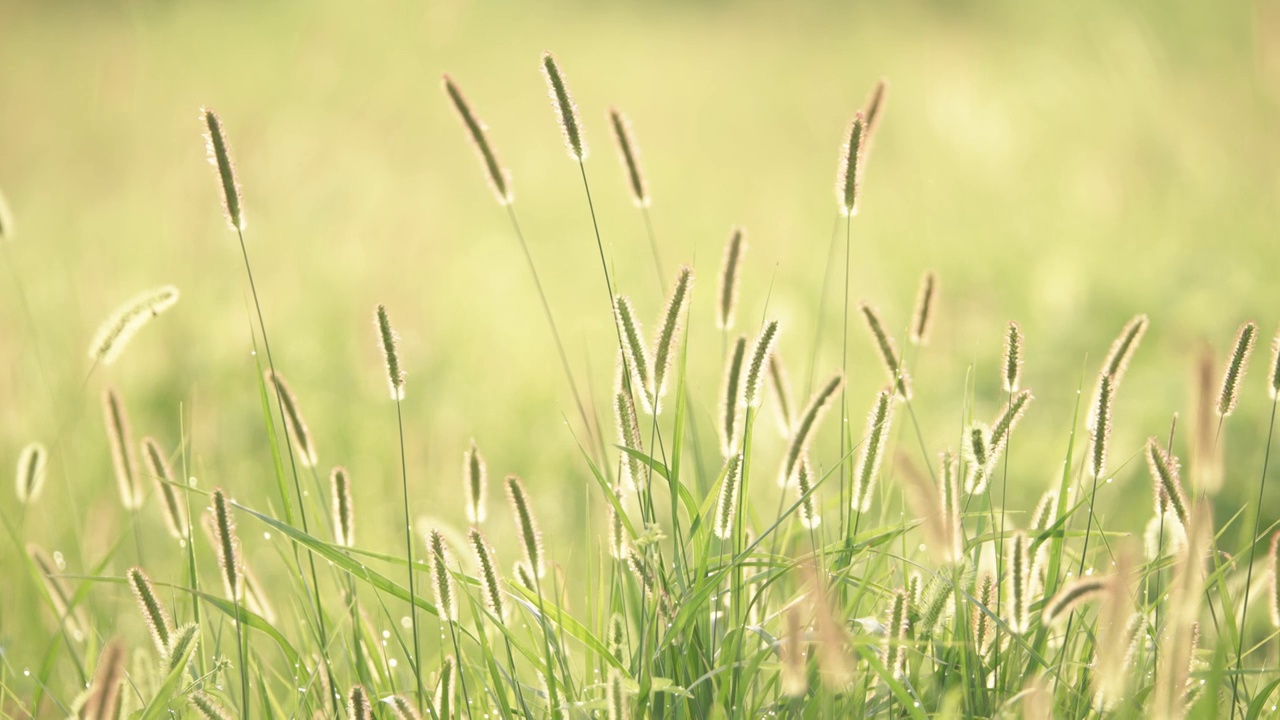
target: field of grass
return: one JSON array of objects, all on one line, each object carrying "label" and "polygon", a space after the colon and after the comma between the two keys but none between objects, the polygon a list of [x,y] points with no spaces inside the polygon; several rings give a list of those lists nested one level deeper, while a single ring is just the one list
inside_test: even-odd
[{"label": "field of grass", "polygon": [[[384,3],[373,9],[328,0],[269,4],[7,3],[0,7],[0,278],[0,459],[27,481],[33,442],[46,447],[38,500],[0,493],[0,717],[209,716],[197,696],[237,717],[362,717],[351,688],[361,686],[379,717],[847,717],[1260,717],[1272,712],[1280,677],[1271,538],[1280,514],[1280,483],[1259,494],[1272,434],[1280,187],[1280,12],[1269,1],[1221,7],[1192,2],[863,6],[751,3]],[[691,268],[688,298],[670,317],[672,358],[661,413],[645,411],[645,381],[616,372],[624,340],[608,292],[629,297],[647,353],[656,354],[681,265]],[[833,187],[851,122],[882,77],[889,86],[866,151],[857,214],[847,224]],[[100,324],[137,294],[172,284],[182,297],[152,318],[109,365],[86,354]],[[452,76],[486,126],[515,200],[503,207],[440,80]],[[209,169],[202,106],[218,111],[242,192],[244,234],[228,228],[218,171]],[[195,531],[219,487],[253,585],[238,604],[224,586],[220,531]],[[145,497],[136,512],[123,506],[102,397],[115,389],[132,427],[126,446]],[[567,149],[539,62],[549,49],[561,64],[589,151],[581,166]],[[487,517],[477,524],[496,557],[491,588],[469,537],[467,455],[473,440],[488,469]],[[127,575],[135,565],[149,575],[169,635],[196,621],[194,650],[173,653],[154,640]],[[1022,337],[1020,385],[1035,395],[1002,443],[991,429],[1015,394],[1004,381],[1009,322]],[[652,203],[637,209],[607,112],[629,116]],[[1215,408],[1244,322],[1255,322],[1253,358],[1229,418]],[[745,239],[733,328],[718,328],[725,246],[739,226]],[[759,393],[733,394],[734,443],[722,448],[726,373],[741,335],[744,385],[759,360]],[[458,622],[442,622],[428,540],[434,528],[448,551]],[[876,308],[913,391],[899,399],[859,303]],[[384,304],[397,336],[405,399],[393,403],[374,308]],[[796,441],[808,400],[834,375],[844,378],[807,442]],[[910,342],[922,276],[938,278],[927,344]],[[1148,319],[1130,361],[1106,371],[1108,348],[1137,315]],[[330,471],[346,468],[354,543],[332,511]],[[1187,496],[1153,525],[1153,482],[1162,470]],[[803,445],[810,494],[777,486],[788,452]],[[507,475],[521,477],[542,544],[512,516]],[[1052,596],[1084,573],[1084,602],[1051,621]],[[165,498],[190,511],[189,543],[169,534]],[[1093,432],[1097,394],[1111,376],[1110,433]],[[143,438],[172,466],[172,482],[154,481]],[[636,404],[634,437],[619,439],[617,404]],[[947,504],[945,451],[956,454],[957,510]],[[1045,492],[1066,489],[1050,518],[1034,511]],[[850,505],[862,477],[874,484],[863,512]],[[293,392],[279,397],[264,372],[272,364]],[[295,402],[310,443],[286,427]],[[547,570],[521,583],[517,560]],[[768,358],[785,368],[783,403]],[[559,334],[550,331],[531,262]],[[440,679],[455,656],[457,687]]]}]

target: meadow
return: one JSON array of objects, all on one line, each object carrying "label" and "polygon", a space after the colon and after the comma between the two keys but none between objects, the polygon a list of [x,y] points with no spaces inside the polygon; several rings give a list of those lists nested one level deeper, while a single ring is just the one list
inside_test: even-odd
[{"label": "meadow", "polygon": [[247,7],[190,4],[4,5],[0,82],[0,333],[0,456],[15,475],[0,504],[0,715],[7,717],[1268,717],[1280,700],[1280,593],[1276,586],[1277,488],[1269,461],[1278,387],[1276,249],[1280,15],[1266,3],[1222,9],[1189,2],[964,8],[924,2],[893,6],[552,3],[543,8],[393,2],[372,12],[323,1]]}]

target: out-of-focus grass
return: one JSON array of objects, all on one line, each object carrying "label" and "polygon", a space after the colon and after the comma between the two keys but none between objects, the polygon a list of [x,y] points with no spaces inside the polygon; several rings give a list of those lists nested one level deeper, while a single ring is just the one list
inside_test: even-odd
[{"label": "out-of-focus grass", "polygon": [[[396,548],[391,498],[397,474],[393,407],[387,402],[370,319],[376,301],[393,309],[408,373],[409,465],[419,507],[461,522],[460,456],[474,436],[496,472],[520,471],[543,506],[549,538],[576,526],[588,479],[564,420],[574,412],[520,254],[438,83],[450,71],[475,103],[512,175],[518,208],[574,361],[600,401],[613,376],[608,311],[577,169],[565,156],[537,67],[539,51],[556,51],[584,116],[600,227],[620,286],[651,319],[661,304],[640,217],[630,205],[604,116],[611,103],[631,115],[653,192],[655,229],[670,273],[683,260],[699,272],[691,343],[713,348],[711,292],[723,242],[735,223],[750,232],[740,325],[749,333],[766,310],[784,321],[780,350],[802,392],[835,207],[832,186],[842,129],[877,77],[893,83],[855,226],[852,295],[880,305],[891,328],[904,328],[921,271],[937,268],[943,289],[936,339],[915,368],[918,413],[929,439],[958,431],[970,369],[979,415],[993,415],[1000,401],[996,366],[1005,321],[1018,319],[1027,335],[1027,382],[1039,396],[1010,459],[1012,497],[1028,507],[1057,473],[1076,389],[1129,315],[1146,311],[1153,324],[1115,411],[1117,463],[1186,408],[1191,359],[1201,337],[1225,351],[1240,321],[1255,317],[1269,338],[1280,296],[1276,283],[1280,40],[1262,8],[1189,2],[1019,4],[969,11],[928,3],[870,6],[745,4],[358,4],[326,1],[265,4],[7,4],[0,13],[0,182],[18,222],[12,257],[36,319],[27,327],[11,282],[0,289],[0,457],[13,458],[28,439],[57,440],[47,497],[28,517],[28,533],[71,554],[69,520],[95,541],[122,531],[95,395],[104,381],[120,386],[137,429],[176,445],[183,411],[202,487],[223,483],[249,504],[276,502],[253,383],[247,287],[204,155],[197,109],[206,103],[222,113],[244,188],[249,240],[279,367],[294,385],[318,441],[322,463],[350,467],[369,545]],[[85,348],[96,324],[119,300],[165,282],[183,288],[181,304],[144,333],[119,365],[86,378]],[[1244,404],[1230,464],[1248,470],[1221,495],[1220,516],[1240,507],[1260,460],[1264,406]],[[860,417],[883,378],[861,326],[851,328],[850,415]],[[1099,508],[1122,519],[1149,502],[1137,463]],[[838,368],[839,312],[829,306],[818,373]],[[703,351],[689,370],[694,381],[718,382],[716,353]],[[33,610],[8,589],[2,607]],[[1260,371],[1244,391],[1262,396]]]}]

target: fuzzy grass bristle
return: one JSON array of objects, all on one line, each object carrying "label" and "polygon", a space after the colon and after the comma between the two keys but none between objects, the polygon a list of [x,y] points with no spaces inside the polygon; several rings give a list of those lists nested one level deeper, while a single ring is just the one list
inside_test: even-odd
[{"label": "fuzzy grass bristle", "polygon": [[442,84],[446,93],[459,116],[484,165],[488,180],[500,204],[505,206],[511,204],[513,197],[510,187],[510,179],[508,171],[501,165],[486,134],[486,127],[473,112],[465,97],[449,75],[444,74]]},{"label": "fuzzy grass bristle", "polygon": [[1005,344],[1002,382],[1004,391],[1011,394],[1019,392],[1023,363],[1023,338],[1020,326],[1015,322],[1009,322]]},{"label": "fuzzy grass bristle", "polygon": [[648,350],[643,339],[642,330],[629,298],[618,295],[615,299],[615,315],[623,336],[625,355],[625,367],[628,372],[631,394],[641,397],[641,406],[647,414],[653,415],[652,385],[649,370],[651,365]]},{"label": "fuzzy grass bristle", "polygon": [[402,695],[393,695],[388,697],[383,701],[389,706],[394,717],[398,720],[422,720],[422,717],[407,698]]},{"label": "fuzzy grass bristle", "polygon": [[1114,376],[1106,375],[1101,378],[1098,388],[1097,399],[1092,411],[1093,422],[1090,431],[1089,471],[1092,477],[1100,477],[1104,475],[1111,430],[1112,405],[1114,392]]},{"label": "fuzzy grass bristle", "polygon": [[659,414],[661,410],[661,400],[665,395],[673,359],[677,351],[683,323],[692,290],[693,276],[691,268],[686,265],[680,268],[675,286],[668,300],[660,331],[655,341],[652,374],[654,401],[654,414]]},{"label": "fuzzy grass bristle", "polygon": [[333,468],[330,475],[331,497],[331,510],[333,521],[333,530],[336,544],[345,547],[354,547],[355,543],[354,530],[354,510],[349,473],[345,468],[340,466]]},{"label": "fuzzy grass bristle", "polygon": [[88,356],[95,363],[106,366],[112,365],[122,354],[132,339],[154,318],[172,308],[180,299],[180,291],[172,285],[166,285],[136,295],[118,306],[96,331],[88,349]]},{"label": "fuzzy grass bristle", "polygon": [[224,202],[224,209],[231,228],[242,233],[245,226],[240,187],[236,177],[233,164],[219,117],[211,109],[205,108],[201,110],[206,127],[206,147],[209,161],[217,170]]},{"label": "fuzzy grass bristle", "polygon": [[570,95],[556,60],[549,51],[542,55],[542,69],[548,85],[549,92],[563,132],[567,148],[572,158],[580,162],[587,158],[587,149],[581,134],[576,105]]},{"label": "fuzzy grass bristle", "polygon": [[378,304],[375,311],[375,320],[379,335],[380,345],[387,371],[390,393],[393,400],[400,401],[405,398],[405,375],[401,367],[398,351],[398,336],[393,329],[385,305]]},{"label": "fuzzy grass bristle", "polygon": [[154,482],[157,493],[162,501],[161,505],[167,528],[174,539],[183,540],[189,538],[189,524],[185,499],[181,497],[175,484],[177,479],[158,441],[150,437],[145,437],[142,442],[143,459]]},{"label": "fuzzy grass bristle", "polygon": [[[1157,438],[1153,437],[1148,439],[1145,450],[1149,470],[1155,484],[1155,493],[1158,506],[1161,499],[1168,503],[1180,523],[1185,528],[1189,521],[1188,504],[1181,485],[1178,460],[1161,448]],[[1162,507],[1157,511],[1163,511]]]},{"label": "fuzzy grass bristle", "polygon": [[227,710],[218,702],[203,692],[197,691],[193,691],[188,697],[192,706],[203,720],[231,720],[231,713]]},{"label": "fuzzy grass bristle", "polygon": [[3,192],[0,192],[0,242],[12,242],[16,235],[15,225],[11,209]]},{"label": "fuzzy grass bristle", "polygon": [[867,513],[870,509],[873,491],[889,436],[892,419],[892,394],[887,390],[882,390],[877,396],[876,402],[868,418],[867,428],[854,474],[855,483],[852,498],[852,510],[857,513]]},{"label": "fuzzy grass bristle", "polygon": [[725,248],[719,279],[718,303],[716,320],[718,329],[728,331],[733,327],[739,294],[740,272],[743,256],[747,250],[745,229],[739,227],[735,227]]},{"label": "fuzzy grass bristle", "polygon": [[469,532],[468,538],[476,562],[477,574],[483,598],[486,606],[493,615],[500,620],[505,616],[505,606],[500,583],[500,579],[492,548],[479,529],[472,527]]},{"label": "fuzzy grass bristle", "polygon": [[134,567],[127,572],[127,579],[143,616],[146,621],[154,644],[159,654],[164,657],[168,649],[172,635],[172,622],[159,600],[150,579],[140,567]]},{"label": "fuzzy grass bristle", "polygon": [[284,377],[278,373],[269,369],[263,372],[266,379],[273,387],[283,407],[285,425],[297,451],[299,464],[308,468],[317,466],[318,458],[313,437],[302,414],[296,397]]},{"label": "fuzzy grass bristle", "polygon": [[959,562],[963,556],[963,521],[961,500],[962,486],[958,457],[951,451],[947,450],[940,453],[940,465],[942,476],[939,485],[940,502],[944,514],[950,562]]},{"label": "fuzzy grass bristle", "polygon": [[981,494],[985,491],[989,479],[991,464],[990,443],[991,431],[984,423],[974,423],[965,432],[965,442],[964,449],[967,468],[965,487],[965,492],[971,495]]},{"label": "fuzzy grass bristle", "polygon": [[866,124],[863,113],[858,111],[850,124],[846,134],[847,139],[841,151],[836,188],[837,198],[841,212],[846,216],[856,215],[858,209],[857,204],[860,189],[864,152]]},{"label": "fuzzy grass bristle", "polygon": [[817,511],[817,503],[814,496],[814,481],[813,470],[807,455],[802,455],[797,467],[796,482],[797,499],[799,503],[799,518],[802,526],[808,529],[815,529],[821,525],[822,520],[821,516]]},{"label": "fuzzy grass bristle", "polygon": [[735,454],[728,459],[723,473],[723,479],[716,503],[715,518],[713,529],[715,535],[722,540],[728,540],[733,538],[741,488],[742,455]]},{"label": "fuzzy grass bristle", "polygon": [[468,449],[464,454],[463,473],[466,496],[466,514],[468,522],[473,525],[480,525],[486,520],[487,514],[486,508],[487,492],[487,471],[485,463],[474,440],[472,440]]},{"label": "fuzzy grass bristle", "polygon": [[779,324],[777,320],[772,320],[767,323],[754,343],[751,357],[743,383],[743,403],[746,408],[758,408],[763,398],[763,382],[769,359],[772,353],[776,342]]},{"label": "fuzzy grass bristle", "polygon": [[362,685],[355,685],[350,691],[348,696],[347,713],[349,720],[373,720],[373,710],[370,702]]},{"label": "fuzzy grass bristle", "polygon": [[1095,597],[1106,588],[1106,580],[1098,577],[1084,577],[1069,581],[1050,599],[1046,602],[1042,610],[1041,621],[1043,626],[1050,626],[1058,619],[1064,617],[1077,607]]},{"label": "fuzzy grass bristle", "polygon": [[1256,325],[1252,322],[1247,322],[1239,329],[1235,345],[1227,366],[1222,383],[1217,406],[1218,415],[1225,418],[1233,413],[1238,400],[1240,386],[1243,380],[1256,338]]},{"label": "fuzzy grass bristle", "polygon": [[610,108],[609,116],[621,158],[625,166],[633,200],[638,207],[649,207],[651,200],[646,182],[640,166],[638,149],[630,121],[623,113],[616,108]]},{"label": "fuzzy grass bristle", "polygon": [[838,373],[827,381],[811,398],[793,431],[778,482],[781,487],[789,483],[800,457],[808,450],[812,436],[835,395],[843,383],[843,377]]},{"label": "fuzzy grass bristle", "polygon": [[722,456],[728,457],[735,452],[739,433],[738,420],[740,407],[742,372],[744,362],[747,337],[739,336],[732,347],[724,373],[724,380],[720,408],[721,420],[719,424],[719,432]]},{"label": "fuzzy grass bristle", "polygon": [[1022,390],[1012,397],[1002,410],[996,421],[992,426],[990,437],[990,453],[992,462],[999,458],[1007,445],[1010,437],[1026,410],[1030,402],[1034,397],[1030,390]]},{"label": "fuzzy grass bristle", "polygon": [[884,648],[885,665],[893,678],[899,678],[904,675],[906,663],[906,652],[905,639],[909,628],[908,607],[908,594],[904,589],[899,589],[894,593],[889,612]]},{"label": "fuzzy grass bristle", "polygon": [[616,667],[610,669],[606,686],[606,704],[608,720],[629,720],[632,716],[625,684],[624,684],[622,671]]},{"label": "fuzzy grass bristle", "polygon": [[127,414],[119,395],[114,389],[108,388],[103,394],[103,406],[104,418],[112,454],[114,472],[123,507],[128,510],[137,510],[143,503],[144,495],[138,475],[131,430]]},{"label": "fuzzy grass bristle", "polygon": [[925,272],[921,279],[918,295],[913,314],[909,339],[915,346],[924,346],[928,344],[930,332],[932,328],[934,315],[934,305],[938,289],[936,273],[931,270]]},{"label": "fuzzy grass bristle", "polygon": [[18,502],[25,505],[35,503],[41,496],[45,482],[48,452],[44,445],[37,442],[33,442],[26,445],[21,452],[17,463],[16,476],[16,495]]},{"label": "fuzzy grass bristle", "polygon": [[[613,404],[619,444],[637,452],[644,452],[644,445],[632,395],[620,389],[615,395]],[[645,477],[644,462],[633,454],[623,451],[620,460],[620,481],[626,492],[634,492]]]},{"label": "fuzzy grass bristle", "polygon": [[1030,627],[1030,611],[1035,585],[1035,574],[1033,570],[1033,558],[1031,548],[1031,540],[1025,531],[1018,530],[1010,537],[1007,564],[1009,571],[1010,614],[1007,619],[1011,630],[1020,635],[1025,635]]},{"label": "fuzzy grass bristle", "polygon": [[768,368],[770,384],[776,404],[779,429],[783,437],[789,437],[792,429],[794,404],[790,391],[790,386],[787,373],[778,353],[775,352],[771,354]]},{"label": "fuzzy grass bristle", "polygon": [[911,384],[910,377],[902,366],[896,346],[892,339],[884,329],[882,322],[877,311],[865,302],[860,304],[859,308],[868,328],[872,335],[882,362],[887,372],[890,384],[902,398],[907,400],[911,400]]},{"label": "fuzzy grass bristle", "polygon": [[545,577],[545,567],[544,552],[541,533],[532,510],[528,496],[523,483],[517,475],[508,475],[505,480],[505,484],[514,519],[522,544],[526,560],[538,578]]},{"label": "fuzzy grass bristle", "polygon": [[450,555],[447,543],[442,532],[438,529],[433,528],[429,534],[427,542],[429,555],[428,559],[431,575],[435,601],[441,615],[446,618],[456,622],[458,618],[458,612],[454,592],[453,579],[449,572],[448,563]]},{"label": "fuzzy grass bristle", "polygon": [[1271,368],[1268,385],[1268,397],[1274,401],[1280,398],[1280,333],[1272,340],[1272,359]]},{"label": "fuzzy grass bristle", "polygon": [[438,717],[442,719],[452,718],[457,714],[454,706],[454,702],[457,695],[457,663],[453,655],[447,655],[443,660],[439,674],[437,685],[433,700],[433,706]]},{"label": "fuzzy grass bristle", "polygon": [[991,545],[986,544],[980,554],[974,589],[974,597],[977,601],[972,608],[971,631],[974,645],[979,655],[985,656],[991,651],[995,634],[995,623],[990,614],[996,610],[997,580],[994,557]]},{"label": "fuzzy grass bristle", "polygon": [[99,656],[80,716],[86,720],[115,720],[119,717],[122,698],[122,686],[126,679],[127,650],[123,639],[116,637],[106,644]]},{"label": "fuzzy grass bristle", "polygon": [[608,509],[609,521],[609,544],[611,557],[617,560],[624,560],[629,549],[628,545],[626,529],[621,512],[611,502]]},{"label": "fuzzy grass bristle", "polygon": [[200,626],[193,622],[177,627],[171,634],[169,642],[162,654],[167,660],[169,672],[184,670],[189,663],[199,644],[200,632]]},{"label": "fuzzy grass bristle", "polygon": [[244,584],[243,563],[241,558],[239,540],[235,532],[235,524],[229,501],[221,487],[215,487],[211,493],[213,517],[213,528],[215,536],[217,553],[225,591],[229,599],[240,601],[244,594]]}]

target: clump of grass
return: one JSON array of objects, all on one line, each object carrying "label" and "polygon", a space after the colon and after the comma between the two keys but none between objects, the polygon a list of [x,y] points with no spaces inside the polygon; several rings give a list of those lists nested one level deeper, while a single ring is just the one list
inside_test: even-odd
[{"label": "clump of grass", "polygon": [[42,493],[45,479],[48,451],[43,445],[37,442],[32,442],[25,446],[19,456],[16,474],[16,495],[18,502],[25,505],[32,504],[38,501]]},{"label": "clump of grass", "polygon": [[179,301],[180,293],[176,287],[168,285],[143,292],[122,303],[98,328],[89,346],[88,355],[97,365],[111,365],[119,358],[132,339],[156,317],[173,307]]}]

